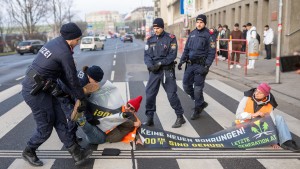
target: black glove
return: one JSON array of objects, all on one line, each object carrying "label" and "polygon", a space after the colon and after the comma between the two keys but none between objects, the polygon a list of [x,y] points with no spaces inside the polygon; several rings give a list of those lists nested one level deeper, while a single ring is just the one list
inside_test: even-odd
[{"label": "black glove", "polygon": [[84,97],[84,99],[80,100],[80,105],[77,110],[79,112],[87,111],[86,110],[87,105],[87,101]]},{"label": "black glove", "polygon": [[201,74],[202,75],[204,76],[208,74],[209,70],[209,66],[206,65],[206,67],[205,65]]},{"label": "black glove", "polygon": [[128,118],[129,119],[133,116],[134,116],[132,112],[124,112],[122,113],[123,117],[124,118]]},{"label": "black glove", "polygon": [[161,66],[161,62],[156,63],[154,66],[149,67],[148,70],[154,73],[158,72],[158,70],[159,70]]},{"label": "black glove", "polygon": [[183,61],[182,63],[181,61],[178,65],[178,70],[182,70]]},{"label": "black glove", "polygon": [[87,122],[91,123],[90,124],[95,126],[100,124],[100,121],[97,119],[93,118]]}]

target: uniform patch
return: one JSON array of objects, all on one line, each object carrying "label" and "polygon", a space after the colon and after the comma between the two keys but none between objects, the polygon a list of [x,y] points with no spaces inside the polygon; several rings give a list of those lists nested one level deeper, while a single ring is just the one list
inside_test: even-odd
[{"label": "uniform patch", "polygon": [[84,76],[84,72],[82,71],[80,71],[77,76],[78,76],[78,78],[82,79]]},{"label": "uniform patch", "polygon": [[211,43],[210,41],[210,46],[211,48],[215,48],[215,42],[213,40]]},{"label": "uniform patch", "polygon": [[171,49],[175,50],[177,46],[176,43],[172,43],[174,44],[171,44]]},{"label": "uniform patch", "polygon": [[148,50],[149,49],[149,45],[145,45],[145,50]]}]

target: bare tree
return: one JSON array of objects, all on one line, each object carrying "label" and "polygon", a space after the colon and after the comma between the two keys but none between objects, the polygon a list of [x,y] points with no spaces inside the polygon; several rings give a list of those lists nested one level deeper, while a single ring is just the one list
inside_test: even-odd
[{"label": "bare tree", "polygon": [[22,27],[23,32],[25,33],[31,38],[36,31],[36,27],[39,22],[46,16],[49,10],[47,5],[49,0],[4,0],[7,6],[7,10],[9,14],[15,21],[18,25]]}]

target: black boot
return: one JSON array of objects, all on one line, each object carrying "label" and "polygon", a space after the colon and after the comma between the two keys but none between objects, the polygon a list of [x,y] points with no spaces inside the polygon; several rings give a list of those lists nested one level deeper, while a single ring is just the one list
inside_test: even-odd
[{"label": "black boot", "polygon": [[153,117],[147,117],[147,121],[142,124],[148,126],[153,126],[154,124]]},{"label": "black boot", "polygon": [[286,150],[290,150],[294,152],[300,152],[300,148],[297,146],[296,142],[292,140],[289,140],[285,142],[281,145],[282,148]]},{"label": "black boot", "polygon": [[195,108],[193,114],[191,116],[191,120],[194,120],[199,118],[201,113],[202,113],[203,109],[207,107],[208,105],[208,103],[207,102],[203,102],[203,103],[199,108]]},{"label": "black boot", "polygon": [[178,116],[175,122],[172,126],[172,128],[178,128],[182,126],[182,124],[186,123],[186,122],[183,116],[179,116],[179,118]]},{"label": "black boot", "polygon": [[75,165],[79,165],[83,163],[84,162],[89,158],[92,153],[92,151],[91,150],[87,150],[81,149],[80,145],[79,145],[75,143],[76,144],[74,144],[69,148],[68,149],[69,152],[72,156],[75,161]]},{"label": "black boot", "polygon": [[23,152],[22,151],[22,156],[24,160],[28,161],[32,166],[43,166],[43,162],[39,160],[39,159],[36,154],[35,150],[34,150],[27,146]]}]

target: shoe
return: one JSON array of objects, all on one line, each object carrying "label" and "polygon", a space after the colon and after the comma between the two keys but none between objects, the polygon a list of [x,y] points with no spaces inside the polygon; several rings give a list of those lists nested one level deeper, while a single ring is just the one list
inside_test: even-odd
[{"label": "shoe", "polygon": [[76,166],[81,164],[87,160],[90,156],[92,154],[92,150],[86,150],[81,148],[79,144],[74,143],[70,148],[68,148],[69,153],[71,154],[75,162],[75,164]]},{"label": "shoe", "polygon": [[194,112],[192,113],[194,114],[192,114],[190,119],[193,120],[195,120],[199,118],[201,113],[202,113],[203,109],[207,107],[208,105],[207,101],[206,103],[205,101],[199,108],[195,108]]},{"label": "shoe", "polygon": [[236,68],[240,69],[242,67],[238,64],[236,64]]},{"label": "shoe", "polygon": [[84,139],[82,137],[76,136],[76,141],[78,142],[80,142]]},{"label": "shoe", "polygon": [[281,145],[282,148],[286,150],[290,150],[294,152],[300,152],[300,150],[295,141],[291,140],[289,140],[285,142]]},{"label": "shoe", "polygon": [[186,122],[183,116],[179,117],[178,116],[175,122],[172,126],[172,128],[178,128],[182,126],[182,124],[186,123]]},{"label": "shoe", "polygon": [[147,117],[147,121],[143,123],[143,125],[150,126],[154,126],[154,124],[153,117]]},{"label": "shoe", "polygon": [[22,151],[22,156],[24,160],[28,161],[32,166],[43,166],[43,162],[39,160],[39,159],[36,154],[35,150],[34,150],[27,146],[23,152]]},{"label": "shoe", "polygon": [[235,65],[230,65],[230,69],[232,69],[234,66]]},{"label": "shoe", "polygon": [[89,83],[83,87],[84,94],[87,95],[88,95],[100,89],[100,87],[98,83]]}]

